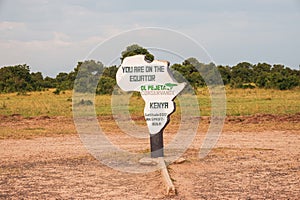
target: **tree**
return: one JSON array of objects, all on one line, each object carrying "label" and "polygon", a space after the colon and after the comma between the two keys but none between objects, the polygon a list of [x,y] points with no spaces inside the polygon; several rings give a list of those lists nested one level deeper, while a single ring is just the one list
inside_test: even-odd
[{"label": "tree", "polygon": [[150,54],[148,50],[136,44],[135,44],[128,46],[125,51],[122,52],[121,57],[121,61],[123,61],[126,57],[130,56],[139,55],[145,55],[146,60],[147,60],[151,62],[154,60],[154,56],[151,54]]},{"label": "tree", "polygon": [[68,74],[69,73],[61,72],[56,76],[55,80],[56,78],[56,87],[60,90],[66,90],[70,89],[69,85]]},{"label": "tree", "polygon": [[1,76],[0,77],[1,88],[1,92],[9,93],[10,92],[21,92],[32,91],[33,89],[32,85],[31,84],[31,80],[30,69],[28,65],[24,64],[23,65],[9,66],[1,68],[0,71]]},{"label": "tree", "polygon": [[254,82],[254,78],[253,67],[250,63],[246,62],[244,62],[237,64],[238,65],[232,67],[231,72],[232,77],[231,80],[231,86],[234,87],[243,87],[244,84],[249,84]]},{"label": "tree", "polygon": [[99,83],[97,87],[96,94],[112,94],[113,91],[116,84],[116,80],[110,77],[106,76],[102,76],[100,79]]},{"label": "tree", "polygon": [[230,83],[231,77],[231,68],[228,66],[221,66],[221,65],[217,67],[220,74],[222,78],[224,85],[226,85]]},{"label": "tree", "polygon": [[[195,89],[198,87],[204,86],[205,84],[204,80],[197,69],[196,66],[198,63],[201,64],[194,58],[188,58],[190,59],[186,59],[182,64],[175,64],[171,66],[171,68],[172,70],[177,72],[178,73],[174,73],[174,76],[177,81],[181,82],[185,81],[185,80],[189,82],[194,89]],[[180,78],[180,75],[184,77],[184,79]]]},{"label": "tree", "polygon": [[44,81],[43,76],[41,72],[35,72],[37,73],[32,72],[31,75],[31,85],[34,91],[41,91],[44,87]]},{"label": "tree", "polygon": [[48,76],[44,78],[43,85],[44,88],[55,88],[57,84],[56,83],[56,79],[54,78],[48,77]]},{"label": "tree", "polygon": [[[247,62],[242,62],[232,67],[228,66],[217,66],[213,63],[206,64],[199,62],[196,58],[190,57],[180,64],[176,63],[170,66],[175,79],[179,82],[187,81],[194,89],[208,85],[222,84],[222,79],[224,84],[236,88],[246,88],[250,87],[271,88],[283,90],[291,89],[300,85],[300,70],[292,69],[280,64],[271,65],[266,63],[260,63],[253,65]],[[45,88],[55,88],[60,91],[73,89],[76,80],[76,92],[95,92],[98,94],[110,94],[116,84],[115,78],[118,67],[116,66],[105,67],[101,62],[92,60],[82,62],[78,62],[77,66],[70,73],[62,72],[58,73],[55,78],[47,77],[43,78],[42,72],[30,72],[30,67],[26,64],[11,66],[5,66],[0,69],[0,93],[36,91],[42,90]],[[129,56],[141,54],[146,56],[146,60],[153,61],[154,57],[148,50],[136,44],[127,47],[121,54],[121,60]]]},{"label": "tree", "polygon": [[116,65],[113,66],[104,68],[103,74],[101,75],[112,78],[113,79],[117,78],[116,77],[116,75],[118,68],[117,69]]},{"label": "tree", "polygon": [[257,86],[261,88],[270,88],[270,78],[271,70],[272,66],[266,63],[259,63],[253,66],[253,81],[256,85]]},{"label": "tree", "polygon": [[77,75],[75,83],[75,90],[76,92],[87,93],[91,93],[96,92],[96,90],[98,83],[99,77],[102,75],[104,66],[103,65],[101,62],[92,60],[88,60],[81,63],[78,63],[78,65],[76,70],[78,74]]}]

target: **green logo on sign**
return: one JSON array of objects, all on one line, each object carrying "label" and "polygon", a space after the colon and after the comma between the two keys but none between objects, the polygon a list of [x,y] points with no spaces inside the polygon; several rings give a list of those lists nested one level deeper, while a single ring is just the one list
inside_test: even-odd
[{"label": "green logo on sign", "polygon": [[166,83],[163,85],[142,85],[141,87],[141,91],[146,91],[161,90],[172,90],[174,86],[177,86],[177,84],[173,83]]},{"label": "green logo on sign", "polygon": [[176,86],[177,86],[177,84],[171,83],[167,83],[164,85],[170,88],[171,91],[173,87]]}]

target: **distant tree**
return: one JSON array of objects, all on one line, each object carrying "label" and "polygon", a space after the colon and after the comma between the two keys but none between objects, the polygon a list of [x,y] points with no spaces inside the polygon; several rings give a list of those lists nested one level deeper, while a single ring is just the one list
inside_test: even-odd
[{"label": "distant tree", "polygon": [[256,86],[258,86],[260,88],[271,88],[270,77],[271,77],[269,73],[263,72],[262,72],[258,74],[257,75],[255,78],[255,82]]},{"label": "distant tree", "polygon": [[118,68],[117,69],[116,65],[109,67],[105,67],[102,75],[108,77],[109,77],[113,79],[117,78],[116,77],[116,75]]},{"label": "distant tree", "polygon": [[215,64],[211,62],[212,63],[210,63],[206,65],[205,66],[206,69],[204,73],[203,71],[201,74],[203,76],[206,83],[206,84],[211,86],[216,85],[223,85],[223,81],[219,71]]},{"label": "distant tree", "polygon": [[261,88],[269,88],[271,87],[270,82],[270,78],[271,70],[272,66],[266,63],[259,63],[253,66],[253,81],[256,85],[257,86]]},{"label": "distant tree", "polygon": [[185,61],[181,64],[175,64],[171,66],[172,71],[176,71],[178,73],[174,73],[174,78],[179,82],[181,82],[186,81],[190,83],[193,88],[196,88],[202,85],[203,84],[203,80],[196,68],[191,64],[188,62]]},{"label": "distant tree", "polygon": [[253,71],[257,74],[259,74],[263,72],[268,73],[272,72],[271,71],[272,66],[266,63],[259,63],[255,65],[253,65]]},{"label": "distant tree", "polygon": [[[99,78],[103,72],[103,68],[104,68],[103,64],[101,62],[92,60],[88,60],[78,64],[76,71],[78,72],[75,83],[75,91],[78,92],[87,93],[91,93],[96,92],[96,90],[98,83]],[[80,70],[80,73],[78,73],[79,72]]]},{"label": "distant tree", "polygon": [[272,73],[270,75],[270,84],[269,84],[271,88],[283,90],[291,89],[297,86],[300,86],[300,82],[299,77],[294,71],[289,68],[286,68],[282,65],[274,65],[272,69],[271,70]]},{"label": "distant tree", "polygon": [[56,85],[59,90],[66,90],[70,89],[70,83],[68,79],[68,73],[62,72],[61,72],[56,76],[55,80],[56,78]]},{"label": "distant tree", "polygon": [[11,66],[1,68],[0,71],[1,76],[0,77],[0,86],[1,92],[7,93],[12,92],[23,92],[30,91],[34,90],[34,89],[30,83],[31,83],[31,79],[30,70],[29,66],[25,64],[21,65]]},{"label": "distant tree", "polygon": [[55,78],[57,83],[60,84],[65,81],[66,81],[68,77],[68,73],[62,72],[61,72],[55,77],[57,78]]},{"label": "distant tree", "polygon": [[152,61],[154,60],[154,56],[151,54],[150,54],[148,50],[136,44],[135,44],[128,46],[125,51],[124,50],[121,54],[121,61],[123,61],[126,57],[130,56],[139,55],[145,55],[146,60],[153,62]]},{"label": "distant tree", "polygon": [[[218,69],[214,63],[211,63],[207,64],[201,63],[195,58],[188,58],[181,64],[175,64],[170,67],[174,70],[175,70],[181,74],[191,85],[195,90],[198,87],[203,87],[207,85],[218,85],[223,84],[222,78]],[[228,68],[228,78],[230,78],[230,71]],[[225,72],[225,67],[224,69],[224,74]],[[177,80],[179,80],[178,77]]]},{"label": "distant tree", "polygon": [[100,79],[100,80],[97,87],[96,94],[112,94],[113,91],[116,84],[116,80],[110,77],[106,76],[102,76]]},{"label": "distant tree", "polygon": [[220,66],[222,65],[218,66],[218,69],[223,81],[224,85],[226,85],[230,83],[231,77],[231,68],[228,66]]},{"label": "distant tree", "polygon": [[283,71],[284,71],[284,65],[276,64],[272,66],[274,67],[271,69],[272,74],[273,73],[277,73],[275,72],[280,73]]},{"label": "distant tree", "polygon": [[231,68],[231,77],[232,75],[231,82],[230,86],[235,87],[242,88],[244,84],[249,84],[254,82],[254,77],[253,68],[252,64],[251,64],[247,62],[242,62]]},{"label": "distant tree", "polygon": [[43,90],[44,86],[44,81],[43,76],[41,72],[35,72],[37,73],[32,72],[31,75],[31,83],[30,83],[32,88],[33,88],[34,91],[39,91]]},{"label": "distant tree", "polygon": [[44,78],[43,84],[44,88],[55,88],[57,84],[56,79],[54,78],[48,77],[48,76]]},{"label": "distant tree", "polygon": [[[271,65],[266,63],[260,63],[253,65],[247,62],[242,62],[232,67],[228,66],[217,66],[213,63],[205,64],[200,62],[195,58],[192,57],[185,60],[180,64],[176,63],[170,67],[175,79],[179,82],[187,81],[194,89],[208,85],[222,84],[229,85],[234,88],[250,88],[254,87],[269,88],[284,90],[291,89],[300,85],[300,70],[292,69],[280,64]],[[116,73],[119,67],[115,66],[105,67],[101,62],[92,60],[82,62],[78,62],[77,66],[70,73],[62,72],[58,73],[55,78],[47,77],[44,78],[41,72],[30,72],[30,68],[27,64],[11,66],[5,66],[0,69],[0,93],[38,91],[47,88],[56,88],[57,95],[64,90],[69,90],[73,89],[74,85],[77,92],[95,92],[98,94],[111,94],[116,84]],[[121,54],[121,60],[129,56],[138,55],[146,55],[146,60],[153,61],[154,57],[148,50],[136,44],[127,47]]]}]

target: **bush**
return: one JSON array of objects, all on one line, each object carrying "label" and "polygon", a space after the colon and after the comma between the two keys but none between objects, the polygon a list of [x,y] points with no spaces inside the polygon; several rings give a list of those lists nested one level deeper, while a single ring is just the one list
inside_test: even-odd
[{"label": "bush", "polygon": [[56,88],[56,89],[53,93],[53,94],[58,95],[59,95],[61,91],[59,90],[61,89]]}]

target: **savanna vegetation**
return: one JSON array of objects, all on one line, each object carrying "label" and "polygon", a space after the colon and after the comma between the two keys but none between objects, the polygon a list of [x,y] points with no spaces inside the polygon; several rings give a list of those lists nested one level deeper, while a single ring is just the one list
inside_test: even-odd
[{"label": "savanna vegetation", "polygon": [[[195,58],[188,58],[182,63],[176,63],[171,66],[174,74],[175,78],[184,77],[191,85],[195,89],[204,87],[208,84],[221,84],[217,71],[219,71],[224,84],[232,88],[259,88],[285,90],[291,89],[300,86],[300,70],[292,69],[283,65],[272,65],[265,63],[252,64],[247,62],[241,62],[234,66],[217,66],[213,63],[205,64],[200,62]],[[96,94],[111,94],[116,83],[115,77],[118,67],[116,66],[105,66],[99,61],[89,60],[82,62],[78,62],[77,66],[70,73],[61,72],[57,74],[55,78],[48,77],[44,77],[41,72],[30,72],[30,67],[26,64],[11,66],[5,66],[0,69],[0,93],[8,93],[17,92],[21,94],[32,91],[42,91],[51,88],[56,88],[53,94],[59,94],[63,91],[73,89],[75,83],[78,92],[96,92]],[[122,61],[125,57],[140,54],[146,55],[147,60],[152,61],[154,57],[148,50],[137,45],[130,45],[122,53],[120,58]],[[80,69],[80,76],[77,75]],[[96,91],[90,91],[96,88]],[[95,88],[95,83],[98,84]]]},{"label": "savanna vegetation", "polygon": [[[252,89],[233,89],[228,86],[226,89],[227,115],[231,116],[250,115],[254,115],[258,113],[279,115],[300,113],[300,106],[299,102],[300,96],[300,89],[285,90],[263,89],[258,88]],[[20,95],[16,93],[0,94],[0,115],[8,115],[19,114],[25,117],[38,116],[61,116],[72,117],[72,91],[70,90],[64,91],[59,95],[52,94],[55,89],[49,89],[48,91],[30,92]],[[111,116],[112,114],[111,105],[112,95],[97,95],[95,101],[96,112],[98,116]],[[198,96],[197,94],[201,115],[204,116],[209,116],[211,110],[210,97],[207,88],[198,88]],[[129,111],[134,116],[143,116],[144,102],[140,96],[131,96],[129,104]],[[173,115],[180,115],[180,103],[176,100],[177,110]]]}]

